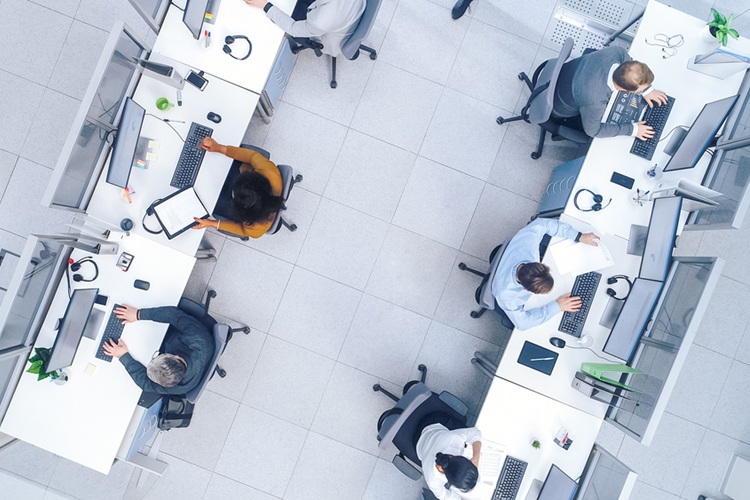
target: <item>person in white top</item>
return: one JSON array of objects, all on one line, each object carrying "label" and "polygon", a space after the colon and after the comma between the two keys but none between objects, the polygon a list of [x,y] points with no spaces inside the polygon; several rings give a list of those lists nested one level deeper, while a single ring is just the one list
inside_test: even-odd
[{"label": "person in white top", "polygon": [[416,446],[417,455],[422,463],[423,475],[428,486],[434,495],[441,500],[458,500],[464,497],[460,494],[470,491],[476,485],[478,478],[478,468],[481,446],[481,433],[476,427],[450,430],[440,423],[429,425],[423,429]]}]

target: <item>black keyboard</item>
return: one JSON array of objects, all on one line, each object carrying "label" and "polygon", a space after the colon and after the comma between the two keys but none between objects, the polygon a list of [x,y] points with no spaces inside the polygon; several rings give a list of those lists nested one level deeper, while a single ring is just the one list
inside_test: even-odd
[{"label": "black keyboard", "polygon": [[576,296],[581,298],[581,308],[576,312],[564,312],[558,331],[580,338],[590,307],[591,303],[595,294],[602,275],[594,271],[577,276],[571,291],[571,296]]},{"label": "black keyboard", "polygon": [[198,174],[205,152],[200,146],[203,139],[212,135],[213,129],[193,122],[187,136],[179,159],[176,166],[170,186],[180,189],[193,186]]},{"label": "black keyboard", "polygon": [[514,500],[522,482],[527,466],[527,462],[515,458],[510,456],[506,456],[492,499],[493,500]]},{"label": "black keyboard", "polygon": [[635,155],[651,160],[675,101],[674,97],[668,97],[668,104],[660,105],[655,105],[646,109],[643,119],[646,123],[654,129],[654,136],[645,141],[635,138],[630,152]]},{"label": "black keyboard", "polygon": [[[120,319],[115,316],[114,312],[112,312],[109,317],[103,333],[102,339],[96,353],[96,358],[109,362],[112,362],[112,356],[105,355],[103,348],[104,344],[112,340],[119,341],[121,335],[124,327]],[[113,310],[120,306],[119,304],[115,304]]]}]

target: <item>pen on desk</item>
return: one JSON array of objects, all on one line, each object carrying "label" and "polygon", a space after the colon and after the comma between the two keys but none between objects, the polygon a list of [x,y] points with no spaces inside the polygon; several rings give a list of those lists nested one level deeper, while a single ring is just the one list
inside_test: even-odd
[{"label": "pen on desk", "polygon": [[128,203],[130,204],[132,203],[132,199],[130,195],[130,191],[127,187],[123,189],[123,193]]},{"label": "pen on desk", "polygon": [[211,33],[209,30],[207,37],[207,47],[210,47],[211,43]]},{"label": "pen on desk", "polygon": [[553,357],[546,357],[542,358],[533,358],[529,360],[531,361],[547,361],[552,360],[555,358]]},{"label": "pen on desk", "polygon": [[177,102],[178,106],[182,106],[182,94],[181,90],[177,90]]},{"label": "pen on desk", "polygon": [[208,30],[204,30],[204,48],[208,48],[208,42],[209,44],[208,35]]},{"label": "pen on desk", "polygon": [[646,191],[643,193],[643,196],[647,196],[650,192],[650,190]]}]

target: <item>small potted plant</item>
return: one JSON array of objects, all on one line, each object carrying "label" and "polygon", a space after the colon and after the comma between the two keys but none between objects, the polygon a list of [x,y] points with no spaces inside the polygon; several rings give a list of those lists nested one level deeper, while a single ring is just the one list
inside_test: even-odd
[{"label": "small potted plant", "polygon": [[62,370],[56,370],[49,372],[43,372],[43,366],[49,361],[51,354],[51,349],[47,348],[34,348],[34,355],[29,358],[31,365],[26,371],[27,373],[36,374],[38,382],[39,381],[49,378],[60,386],[68,381],[68,375]]},{"label": "small potted plant", "polygon": [[707,40],[711,41],[715,40],[719,42],[722,46],[726,46],[729,38],[739,39],[739,33],[734,29],[730,27],[732,21],[734,17],[731,13],[728,18],[713,8],[711,8],[712,19],[706,24]]},{"label": "small potted plant", "polygon": [[531,445],[534,449],[538,450],[541,448],[541,444],[539,440],[538,439],[534,439],[533,441],[532,439]]}]

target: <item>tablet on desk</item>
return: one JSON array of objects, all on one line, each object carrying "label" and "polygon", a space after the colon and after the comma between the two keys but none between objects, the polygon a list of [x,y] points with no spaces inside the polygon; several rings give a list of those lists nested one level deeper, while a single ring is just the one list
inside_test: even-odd
[{"label": "tablet on desk", "polygon": [[525,341],[518,359],[519,363],[550,376],[554,368],[558,355],[559,354],[531,342]]},{"label": "tablet on desk", "polygon": [[154,212],[168,239],[172,239],[197,224],[193,217],[201,218],[205,218],[209,216],[208,212],[192,187],[188,187],[178,191],[152,205]]}]

